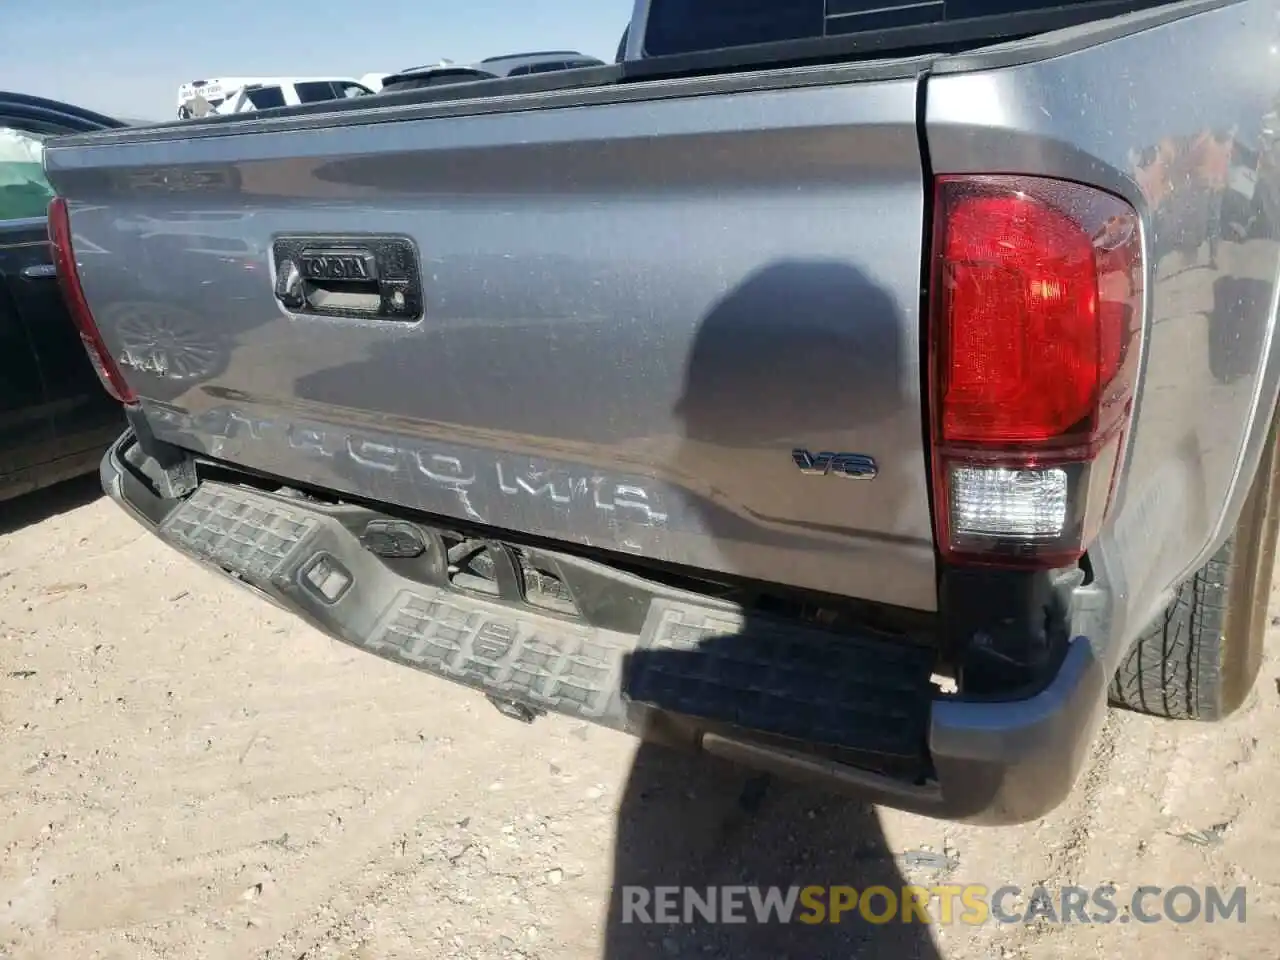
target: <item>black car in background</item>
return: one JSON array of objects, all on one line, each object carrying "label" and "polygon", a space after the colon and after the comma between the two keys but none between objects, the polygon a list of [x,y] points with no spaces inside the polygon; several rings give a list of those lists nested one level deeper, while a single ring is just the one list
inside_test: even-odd
[{"label": "black car in background", "polygon": [[488,57],[475,66],[481,69],[500,77],[511,77],[604,65],[602,61],[575,51],[541,51],[535,52],[511,54]]},{"label": "black car in background", "polygon": [[411,68],[384,78],[381,93],[389,93],[504,77],[516,77],[603,65],[602,61],[575,51],[542,51],[489,57],[473,65],[440,64]]},{"label": "black car in background", "polygon": [[95,470],[104,450],[123,428],[122,408],[101,386],[61,296],[47,234],[47,208],[52,192],[44,178],[41,162],[43,140],[63,134],[125,126],[123,122],[66,104],[30,96],[0,91],[0,501]]}]

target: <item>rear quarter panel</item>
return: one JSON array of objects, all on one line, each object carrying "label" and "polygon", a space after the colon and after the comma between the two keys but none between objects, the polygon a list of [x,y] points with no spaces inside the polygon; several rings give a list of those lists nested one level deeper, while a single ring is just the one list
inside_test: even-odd
[{"label": "rear quarter panel", "polygon": [[1125,470],[1108,526],[1089,557],[1111,603],[1111,664],[1168,600],[1175,585],[1204,563],[1230,532],[1253,474],[1277,395],[1278,355],[1273,339],[1280,254],[1280,219],[1270,212],[1280,183],[1269,134],[1280,89],[1280,3],[1250,0],[1213,7],[1145,29],[1078,46],[1071,35],[1014,45],[942,64],[927,87],[926,136],[933,173],[1014,172],[1062,177],[1101,186],[1129,200],[1142,213],[1149,266],[1142,380]]}]

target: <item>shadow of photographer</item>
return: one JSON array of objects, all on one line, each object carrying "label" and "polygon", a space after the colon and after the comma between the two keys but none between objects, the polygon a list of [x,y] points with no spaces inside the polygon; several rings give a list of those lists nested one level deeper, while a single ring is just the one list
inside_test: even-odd
[{"label": "shadow of photographer", "polygon": [[[898,915],[886,922],[870,922],[856,907],[830,923],[830,898],[822,898],[823,910],[817,913],[796,897],[790,922],[780,923],[775,915],[760,922],[749,890],[737,893],[739,922],[726,922],[721,908],[732,887],[756,888],[758,898],[767,898],[772,886],[785,898],[791,889],[812,886],[882,887],[899,897],[906,884],[873,807],[813,787],[758,775],[718,760],[645,743],[638,750],[619,807],[613,883],[603,955],[610,960],[639,960],[659,956],[707,956],[738,960],[786,957],[848,957],[941,960],[927,925],[901,922]],[[715,896],[716,923],[706,922],[693,906],[687,923],[663,924],[658,887],[691,888],[700,897]],[[682,916],[684,904],[678,895],[666,905]],[[875,898],[873,919],[886,910],[885,900]]]},{"label": "shadow of photographer", "polygon": [[[657,888],[687,888],[722,905],[728,887],[756,888],[757,898],[810,886],[884,887],[898,898],[906,885],[873,807],[808,785],[778,780],[708,756],[643,742],[637,752],[620,804],[604,957],[613,960],[675,955],[734,958],[835,957],[938,958],[926,924],[870,921],[855,907],[832,924],[797,899],[790,922],[758,922],[749,889],[738,893],[740,922],[708,921],[699,907],[684,921],[682,895],[657,903]],[[703,319],[689,351],[683,394],[674,409],[684,437],[668,464],[671,475],[709,480],[733,502],[750,495],[772,496],[752,474],[750,454],[787,459],[794,443],[830,442],[821,449],[863,449],[837,446],[892,434],[909,413],[918,432],[917,349],[896,299],[850,264],[835,261],[785,261],[758,271],[722,299]],[[690,499],[726,570],[742,569],[739,551],[779,542],[744,515],[691,495]],[[735,635],[706,638],[695,651],[649,650],[639,655],[685,677],[701,676],[715,686],[702,655],[715,647],[737,652],[753,644],[753,614]],[[894,519],[905,498],[889,476],[888,483],[860,485],[857,520]],[[682,923],[666,923],[661,905],[673,906]],[[786,535],[802,543],[808,534],[799,523]],[[873,919],[885,909],[882,899],[872,912]],[[864,689],[871,701],[882,694]],[[819,479],[815,495],[826,495]]]}]

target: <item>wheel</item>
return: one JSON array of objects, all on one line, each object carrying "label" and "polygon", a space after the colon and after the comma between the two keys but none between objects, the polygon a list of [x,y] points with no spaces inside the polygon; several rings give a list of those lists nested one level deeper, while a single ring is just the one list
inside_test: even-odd
[{"label": "wheel", "polygon": [[1232,535],[1207,564],[1180,586],[1173,601],[1128,651],[1114,677],[1109,696],[1113,705],[1160,717],[1212,721],[1224,719],[1241,707],[1257,679],[1261,664],[1280,511],[1277,446],[1277,418],[1273,416],[1268,438],[1251,488]]}]

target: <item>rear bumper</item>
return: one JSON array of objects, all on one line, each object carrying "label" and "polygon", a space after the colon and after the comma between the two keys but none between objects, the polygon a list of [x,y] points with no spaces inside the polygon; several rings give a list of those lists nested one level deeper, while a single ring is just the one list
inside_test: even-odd
[{"label": "rear bumper", "polygon": [[1084,638],[1072,644],[1054,680],[1036,696],[1013,702],[977,703],[939,696],[928,681],[931,654],[898,638],[838,635],[745,615],[735,608],[572,558],[546,554],[579,606],[579,615],[502,603],[449,584],[442,535],[420,526],[427,549],[418,558],[389,560],[368,550],[368,521],[382,515],[357,507],[335,507],[205,480],[185,499],[164,498],[147,478],[146,461],[129,431],[102,458],[103,490],[158,538],[346,643],[483,692],[516,716],[555,711],[650,739],[685,745],[786,777],[809,779],[859,798],[946,819],[993,824],[1027,822],[1056,807],[1070,791],[1087,757],[1106,702],[1106,673]]}]

